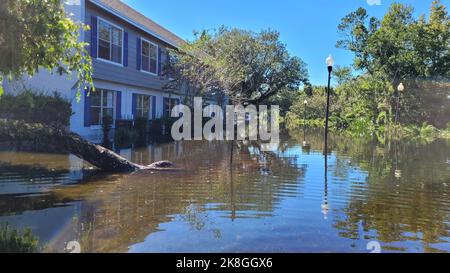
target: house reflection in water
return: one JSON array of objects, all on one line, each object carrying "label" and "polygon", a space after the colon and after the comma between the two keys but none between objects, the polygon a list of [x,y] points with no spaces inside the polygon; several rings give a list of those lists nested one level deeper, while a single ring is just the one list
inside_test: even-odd
[{"label": "house reflection in water", "polygon": [[390,146],[368,141],[330,138],[330,153],[324,170],[322,133],[308,136],[309,147],[302,147],[303,135],[283,140],[277,150],[262,153],[257,146],[239,144],[234,147],[234,159],[230,166],[230,144],[222,142],[177,142],[118,151],[121,155],[143,165],[160,160],[171,160],[182,170],[174,172],[138,172],[131,174],[110,174],[96,171],[74,156],[0,152],[0,222],[23,228],[30,227],[48,251],[63,252],[67,241],[80,241],[82,252],[316,252],[328,251],[349,252],[366,252],[367,240],[378,240],[382,245],[383,251],[449,251],[448,236],[449,228],[448,145],[440,142],[419,146],[403,146],[399,167],[404,171],[401,179],[396,179],[393,172],[395,167]]}]

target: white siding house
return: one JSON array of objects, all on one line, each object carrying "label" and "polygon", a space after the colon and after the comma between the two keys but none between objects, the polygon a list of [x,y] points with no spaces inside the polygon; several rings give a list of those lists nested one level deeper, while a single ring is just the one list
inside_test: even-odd
[{"label": "white siding house", "polygon": [[158,118],[168,113],[167,107],[179,102],[185,96],[182,90],[169,93],[162,88],[169,80],[163,71],[168,58],[167,49],[176,48],[185,41],[118,0],[64,0],[65,11],[74,21],[82,22],[91,26],[91,31],[80,33],[80,41],[85,41],[90,44],[89,51],[93,60],[95,93],[81,95],[81,101],[76,102],[76,75],[58,75],[44,69],[31,78],[26,76],[18,80],[3,83],[6,92],[19,92],[24,86],[30,89],[42,92],[60,92],[64,97],[72,102],[73,115],[70,122],[70,129],[88,139],[95,141],[101,139],[101,118],[105,115],[111,115],[115,120],[122,119],[132,119],[138,116],[145,116],[150,120]]}]

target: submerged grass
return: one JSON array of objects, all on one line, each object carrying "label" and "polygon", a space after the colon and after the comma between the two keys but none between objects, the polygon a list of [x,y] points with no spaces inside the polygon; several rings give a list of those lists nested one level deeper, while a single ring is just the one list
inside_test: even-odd
[{"label": "submerged grass", "polygon": [[33,235],[31,229],[27,229],[20,231],[9,226],[8,223],[0,225],[0,253],[35,253],[39,250],[38,246],[38,242],[39,242],[38,238]]},{"label": "submerged grass", "polygon": [[[388,127],[384,125],[377,125],[366,119],[356,119],[343,129],[335,125],[340,123],[331,117],[330,120],[330,131],[337,132],[346,135],[362,137],[374,135],[383,135],[384,137],[397,138],[404,138],[417,139],[432,140],[440,138],[445,139],[450,139],[450,124],[448,124],[446,129],[439,129],[429,124],[425,123],[418,125],[401,125]],[[325,128],[325,123],[324,119],[297,119],[290,117],[286,117],[284,121],[287,128],[291,130],[296,130],[304,128],[302,127],[313,128]]]}]

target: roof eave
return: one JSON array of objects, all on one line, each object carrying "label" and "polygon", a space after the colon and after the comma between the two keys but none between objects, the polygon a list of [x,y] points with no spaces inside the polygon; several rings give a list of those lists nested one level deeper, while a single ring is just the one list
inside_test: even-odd
[{"label": "roof eave", "polygon": [[138,23],[134,21],[126,16],[122,14],[121,14],[110,7],[98,1],[94,0],[88,0],[89,2],[106,11],[121,19],[134,26],[152,36],[178,49],[179,49],[180,45],[172,41],[165,38],[158,34],[157,34],[141,24]]}]

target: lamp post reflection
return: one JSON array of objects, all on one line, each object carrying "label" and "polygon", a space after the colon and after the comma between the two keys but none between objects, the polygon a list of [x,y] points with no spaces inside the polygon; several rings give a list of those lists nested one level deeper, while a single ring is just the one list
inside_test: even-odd
[{"label": "lamp post reflection", "polygon": [[394,144],[395,160],[395,168],[394,175],[396,179],[400,179],[402,176],[402,172],[398,167],[398,141],[396,137]]},{"label": "lamp post reflection", "polygon": [[328,219],[329,206],[328,199],[328,170],[327,159],[327,155],[325,155],[324,158],[324,195],[323,202],[321,205],[321,210],[324,216],[325,221],[327,219]]}]

